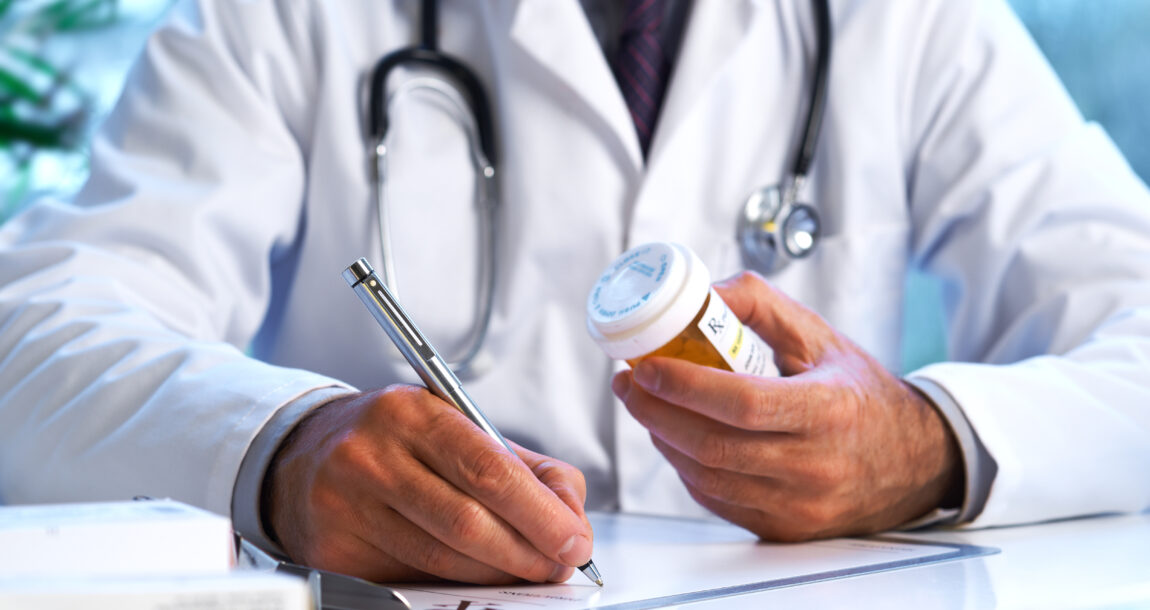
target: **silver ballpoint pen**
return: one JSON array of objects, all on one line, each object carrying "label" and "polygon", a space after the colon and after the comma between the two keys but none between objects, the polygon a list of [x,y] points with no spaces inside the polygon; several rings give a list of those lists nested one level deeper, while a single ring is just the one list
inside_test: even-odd
[{"label": "silver ballpoint pen", "polygon": [[[343,271],[342,276],[364,304],[432,393],[456,407],[487,434],[499,442],[513,454],[517,455],[497,429],[490,422],[462,387],[461,383],[434,347],[430,344],[385,285],[365,258],[361,258]],[[578,569],[588,578],[599,586],[603,586],[602,578],[594,562],[590,560]]]}]

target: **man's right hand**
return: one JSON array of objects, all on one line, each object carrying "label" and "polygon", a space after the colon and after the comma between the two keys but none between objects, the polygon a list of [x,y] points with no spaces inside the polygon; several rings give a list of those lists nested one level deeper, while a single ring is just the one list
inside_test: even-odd
[{"label": "man's right hand", "polygon": [[591,558],[592,532],[583,509],[587,489],[581,472],[567,464],[516,446],[517,458],[458,411],[422,387],[400,386],[342,397],[319,408],[301,422],[284,442],[268,471],[265,514],[276,537],[292,559],[298,563],[381,582],[441,579],[490,584],[521,580],[562,582]]}]

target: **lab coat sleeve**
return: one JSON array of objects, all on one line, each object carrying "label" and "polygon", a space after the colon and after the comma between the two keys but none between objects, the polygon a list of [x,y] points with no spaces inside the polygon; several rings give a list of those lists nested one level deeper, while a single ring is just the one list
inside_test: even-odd
[{"label": "lab coat sleeve", "polygon": [[908,378],[940,387],[958,404],[997,466],[984,508],[972,524],[983,527],[1118,511],[1138,511],[1150,505],[1150,394],[1150,196],[1104,133],[1084,122],[1016,18],[1001,0],[972,2],[934,1],[922,28],[907,113],[909,194],[914,230],[912,247],[916,263],[942,280],[949,324],[948,347],[952,361],[922,368]]},{"label": "lab coat sleeve", "polygon": [[116,109],[94,142],[91,178],[72,203],[41,202],[0,228],[0,503],[125,499],[137,494],[174,498],[228,515],[237,470],[253,437],[279,407],[320,387],[344,387],[339,381],[309,372],[276,367],[246,356],[244,349],[258,329],[274,294],[275,267],[289,263],[301,216],[304,176],[300,142],[307,132],[298,112],[307,99],[309,72],[304,15],[282,11],[269,1],[182,4],[169,23],[150,40]]}]

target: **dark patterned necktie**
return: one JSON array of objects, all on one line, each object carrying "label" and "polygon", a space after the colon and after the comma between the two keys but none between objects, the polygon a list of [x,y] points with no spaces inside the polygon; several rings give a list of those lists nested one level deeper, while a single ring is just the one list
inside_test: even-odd
[{"label": "dark patterned necktie", "polygon": [[616,76],[634,122],[642,150],[645,158],[657,120],[670,69],[670,62],[662,47],[659,34],[665,12],[665,0],[626,0],[625,13],[615,67]]}]

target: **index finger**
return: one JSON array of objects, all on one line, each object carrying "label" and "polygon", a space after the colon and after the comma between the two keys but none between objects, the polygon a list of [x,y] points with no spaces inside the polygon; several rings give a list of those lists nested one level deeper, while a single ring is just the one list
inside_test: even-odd
[{"label": "index finger", "polygon": [[704,366],[672,358],[647,358],[637,363],[631,373],[636,384],[646,392],[664,401],[690,410],[740,429],[769,432],[805,432],[821,410],[821,406],[832,403],[834,390],[824,379],[825,375],[817,369],[794,376],[769,378],[746,375]]},{"label": "index finger", "polygon": [[482,431],[459,412],[452,409],[442,414],[443,425],[434,426],[431,441],[418,453],[421,460],[468,496],[472,497],[514,529],[542,554],[564,565],[576,566],[585,564],[591,557],[592,536],[589,523],[553,490],[539,480],[525,462]]},{"label": "index finger", "polygon": [[783,375],[792,375],[812,369],[822,360],[828,346],[834,344],[835,332],[819,315],[776,288],[760,275],[750,271],[745,271],[735,276],[715,284],[714,288],[735,315],[747,326],[762,338],[775,352],[776,364]]}]

